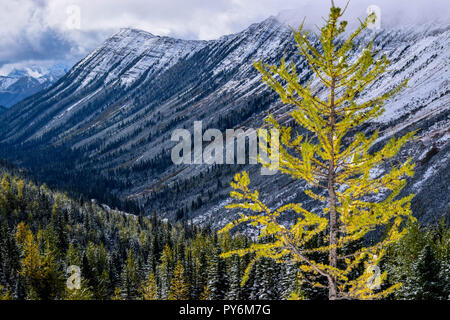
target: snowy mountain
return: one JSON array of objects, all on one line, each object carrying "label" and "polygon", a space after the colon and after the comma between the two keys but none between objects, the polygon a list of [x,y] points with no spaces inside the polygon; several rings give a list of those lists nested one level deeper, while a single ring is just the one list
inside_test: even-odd
[{"label": "snowy mountain", "polygon": [[38,92],[47,88],[65,74],[70,68],[67,64],[59,63],[46,68],[41,66],[33,65],[29,67],[18,68],[13,70],[6,76],[0,76],[0,105],[7,107],[9,107],[22,100]]},{"label": "snowy mountain", "polygon": [[[261,59],[269,63],[278,63],[283,55],[297,65],[303,81],[309,81],[312,73],[305,69],[305,61],[296,53],[290,28],[272,17],[241,32],[211,41],[188,41],[156,36],[141,30],[125,29],[108,39],[52,86],[21,102],[0,117],[0,156],[32,168],[50,183],[73,185],[86,182],[86,189],[99,196],[107,191],[124,198],[138,200],[148,213],[155,212],[166,218],[190,218],[199,223],[224,223],[225,205],[229,200],[229,182],[235,172],[245,169],[250,171],[254,186],[260,190],[271,205],[288,200],[306,201],[301,183],[281,175],[261,177],[257,166],[241,166],[173,165],[170,158],[172,131],[176,128],[186,128],[192,131],[194,121],[203,120],[203,128],[258,128],[269,111],[282,121],[290,119],[287,115],[291,107],[281,105],[278,98],[262,84],[261,78],[252,65],[253,61]],[[449,115],[450,27],[433,24],[367,32],[358,39],[359,46],[375,37],[375,46],[392,61],[391,71],[368,89],[366,97],[384,92],[407,77],[410,86],[386,105],[386,112],[365,130],[380,129],[380,144],[394,134],[418,129],[418,138],[404,149],[402,156],[411,156],[417,162],[416,173],[405,192],[416,192],[413,211],[424,221],[433,221],[450,212],[449,193],[450,126]],[[361,52],[361,46],[354,48],[355,57]]]}]

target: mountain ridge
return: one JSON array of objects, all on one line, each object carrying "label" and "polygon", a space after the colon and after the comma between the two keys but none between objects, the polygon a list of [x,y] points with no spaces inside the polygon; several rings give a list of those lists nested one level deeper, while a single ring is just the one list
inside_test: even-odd
[{"label": "mountain ridge", "polygon": [[15,68],[5,76],[0,76],[0,104],[8,108],[20,101],[32,95],[49,87],[67,72],[69,68],[68,65],[59,63],[47,68],[37,66],[36,64],[29,67]]},{"label": "mountain ridge", "polygon": [[[110,191],[124,198],[137,199],[148,214],[156,210],[163,217],[193,219],[197,222],[223,224],[227,218],[223,206],[229,202],[227,185],[235,172],[245,169],[257,175],[257,166],[174,166],[170,160],[170,134],[174,128],[192,129],[193,120],[202,120],[205,128],[258,128],[269,111],[282,121],[292,107],[280,104],[275,95],[263,85],[252,63],[259,59],[276,64],[283,56],[297,64],[302,81],[313,80],[304,60],[296,54],[290,28],[273,17],[237,33],[209,41],[173,39],[130,28],[122,29],[74,66],[67,74],[51,87],[20,103],[14,109],[0,116],[0,141],[4,147],[0,155],[10,160],[31,165],[35,156],[28,152],[49,152],[49,158],[58,153],[50,149],[56,146],[75,156],[66,169],[72,173],[90,169],[118,182],[110,185]],[[392,60],[392,71],[372,85],[366,96],[382,93],[406,77],[411,78],[409,87],[387,104],[385,114],[364,130],[380,129],[380,144],[391,136],[421,128],[418,141],[408,146],[402,156],[411,156],[421,164],[406,191],[419,191],[424,193],[415,203],[417,214],[425,221],[432,221],[449,212],[449,198],[445,178],[448,174],[449,136],[448,54],[445,49],[450,41],[449,26],[426,26],[419,27],[402,27],[373,33],[369,30],[356,41],[355,56],[362,43],[375,37],[375,45]],[[269,195],[268,202],[274,206],[284,194],[303,202],[300,183],[277,175],[266,179],[256,176],[254,183]],[[431,208],[419,207],[431,201]],[[41,163],[54,160],[45,158]]]}]

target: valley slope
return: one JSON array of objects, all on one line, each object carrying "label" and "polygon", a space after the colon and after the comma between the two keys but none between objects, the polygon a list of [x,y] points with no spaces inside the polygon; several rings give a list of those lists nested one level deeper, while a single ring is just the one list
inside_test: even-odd
[{"label": "valley slope", "polygon": [[[169,155],[174,144],[170,140],[172,131],[177,128],[192,130],[194,121],[203,120],[203,129],[258,128],[270,112],[282,122],[288,122],[290,106],[282,105],[276,95],[264,86],[252,63],[258,59],[276,65],[283,56],[297,64],[302,83],[311,80],[320,95],[321,90],[302,58],[297,55],[290,28],[272,17],[239,33],[211,41],[190,41],[156,36],[141,30],[123,29],[78,63],[63,77],[49,88],[21,102],[0,116],[0,156],[23,166],[32,168],[43,180],[68,187],[82,183],[99,198],[103,190],[123,198],[138,201],[148,215],[155,211],[162,217],[192,219],[197,223],[211,223],[218,226],[233,217],[223,208],[229,201],[229,183],[235,172],[245,169],[250,172],[254,187],[258,188],[270,205],[296,200],[314,209],[316,204],[306,202],[301,183],[281,175],[260,176],[258,166],[240,165],[174,165]],[[427,223],[450,213],[449,167],[450,161],[450,101],[449,97],[450,79],[450,26],[432,25],[365,32],[359,39],[353,52],[356,57],[361,51],[361,45],[375,37],[375,46],[392,61],[391,71],[374,83],[364,94],[365,98],[385,92],[406,78],[410,79],[408,88],[386,104],[386,112],[375,122],[363,128],[368,132],[380,129],[379,146],[392,136],[418,129],[418,138],[406,146],[400,157],[412,157],[417,164],[416,172],[405,191],[418,194],[413,202],[414,214]]]}]

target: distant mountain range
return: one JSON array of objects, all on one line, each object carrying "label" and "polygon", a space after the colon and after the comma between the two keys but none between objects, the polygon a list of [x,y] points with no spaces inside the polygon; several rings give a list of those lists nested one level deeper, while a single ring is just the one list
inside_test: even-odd
[{"label": "distant mountain range", "polygon": [[[272,17],[241,32],[211,41],[189,41],[156,36],[142,30],[124,29],[107,40],[51,86],[14,106],[10,111],[0,114],[0,156],[33,169],[40,177],[53,184],[79,188],[101,198],[107,191],[124,199],[133,199],[139,202],[148,214],[153,212],[170,219],[192,219],[197,223],[212,223],[218,227],[231,218],[224,208],[229,201],[229,183],[234,173],[244,169],[249,170],[255,187],[259,189],[270,205],[279,204],[286,200],[302,202],[313,209],[315,204],[307,202],[302,183],[281,175],[261,177],[257,166],[239,165],[230,166],[174,165],[170,158],[172,132],[176,127],[192,130],[194,121],[203,120],[203,128],[258,128],[269,112],[288,124],[290,106],[282,105],[277,96],[263,84],[252,63],[260,58],[269,63],[278,63],[283,56],[297,65],[302,81],[311,81],[320,95],[322,89],[307,68],[303,58],[297,55],[291,32],[288,26]],[[380,129],[379,146],[392,136],[419,129],[417,140],[407,145],[400,157],[411,156],[417,164],[416,172],[405,191],[418,194],[412,204],[415,214],[424,221],[430,222],[450,213],[450,97],[450,26],[432,25],[411,26],[373,32],[368,30],[358,40],[353,52],[355,56],[360,53],[362,44],[374,38],[376,48],[393,62],[389,72],[362,94],[367,97],[385,92],[406,78],[410,79],[409,86],[386,105],[386,112],[375,122],[361,129],[369,132]]]},{"label": "distant mountain range", "polygon": [[59,63],[47,68],[36,66],[32,66],[25,68],[15,69],[6,76],[0,76],[0,105],[7,108],[24,99],[38,92],[47,88],[66,73],[70,69],[69,65]]}]

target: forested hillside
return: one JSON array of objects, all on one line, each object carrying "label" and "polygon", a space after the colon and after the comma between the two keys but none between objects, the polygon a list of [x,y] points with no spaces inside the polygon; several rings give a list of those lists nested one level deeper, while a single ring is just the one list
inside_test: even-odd
[{"label": "forested hillside", "polygon": [[[295,265],[277,264],[268,259],[262,259],[253,265],[249,280],[244,287],[240,286],[244,270],[252,256],[223,259],[219,256],[224,251],[247,247],[252,240],[239,234],[218,236],[213,231],[192,226],[188,223],[169,224],[154,217],[137,216],[113,210],[91,201],[74,200],[62,193],[53,191],[43,185],[39,186],[21,177],[22,172],[2,163],[0,170],[0,293],[1,299],[284,299],[292,296],[313,299],[327,298],[324,291],[298,279]],[[395,294],[395,298],[420,299],[445,299],[450,293],[450,231],[443,225],[425,231],[412,224],[409,234],[399,243],[390,249],[380,268],[389,272],[389,280],[403,282],[403,288]],[[81,266],[81,290],[71,290],[66,287],[67,269],[70,265]]]},{"label": "forested hillside", "polygon": [[[124,199],[136,200],[146,215],[156,211],[160,217],[171,219],[185,217],[201,224],[213,223],[220,226],[229,221],[224,206],[228,203],[229,181],[243,166],[173,165],[170,156],[172,147],[171,134],[176,127],[192,130],[194,121],[203,121],[203,129],[216,128],[220,130],[258,128],[270,112],[280,123],[287,124],[292,106],[282,105],[274,94],[264,86],[252,62],[260,60],[270,64],[278,63],[283,56],[296,65],[302,83],[313,81],[314,92],[320,96],[325,92],[296,48],[290,27],[272,17],[238,33],[209,41],[187,41],[158,36],[137,29],[124,29],[111,37],[77,64],[53,86],[21,102],[7,112],[0,115],[0,157],[30,169],[51,187],[80,191],[109,205],[120,205],[111,195]],[[381,145],[391,137],[418,130],[418,140],[405,146],[403,157],[411,157],[418,166],[405,192],[417,194],[412,204],[414,215],[423,221],[433,223],[449,213],[448,165],[449,153],[449,99],[448,90],[450,27],[446,25],[430,24],[419,26],[400,26],[375,32],[368,30],[355,40],[355,46],[350,53],[351,59],[358,57],[365,43],[373,39],[375,49],[393,62],[389,72],[374,83],[361,97],[369,98],[389,90],[408,77],[410,86],[386,103],[386,112],[362,129],[369,135],[378,128],[380,136],[377,142]],[[299,202],[305,202],[304,184],[275,175],[252,180],[260,191],[269,194],[269,205],[274,205],[288,193]],[[260,167],[247,165],[245,170],[255,174]],[[131,206],[122,206],[124,211],[130,210]],[[311,33],[311,42],[318,42]]]},{"label": "forested hillside", "polygon": [[[295,283],[295,273],[291,267],[277,266],[271,261],[257,263],[255,277],[266,279],[250,282],[242,289],[239,285],[248,258],[237,258],[227,261],[218,257],[223,250],[246,246],[250,240],[243,236],[218,236],[212,231],[191,226],[187,223],[173,225],[156,218],[137,216],[113,210],[90,201],[76,201],[59,192],[53,192],[43,185],[39,186],[11,174],[4,166],[1,170],[0,205],[0,274],[1,294],[3,298],[28,299],[212,299],[282,299],[292,290],[291,284]],[[69,291],[66,286],[67,268],[71,265],[81,266],[82,289]]]}]

